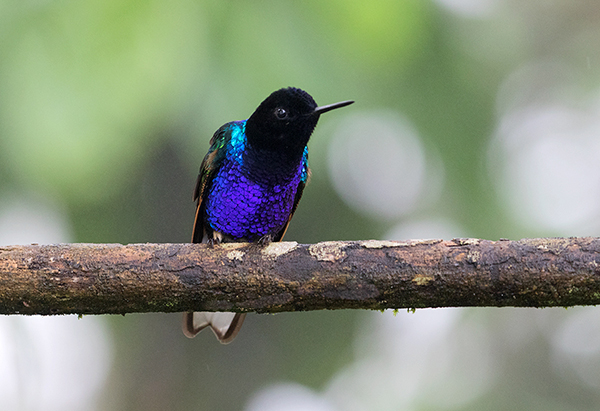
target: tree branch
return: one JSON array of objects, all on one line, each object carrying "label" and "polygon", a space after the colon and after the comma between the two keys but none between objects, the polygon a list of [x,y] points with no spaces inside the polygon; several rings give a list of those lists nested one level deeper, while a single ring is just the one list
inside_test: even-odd
[{"label": "tree branch", "polygon": [[0,247],[0,314],[122,314],[136,312],[218,311],[267,312],[354,308],[373,309],[475,306],[553,307],[600,304],[600,238],[559,239],[528,239],[514,242],[467,239],[394,242],[383,241],[329,242],[301,246],[293,242],[273,243],[264,248],[248,244],[227,244],[211,247],[200,244],[137,244],[133,245],[93,244],[36,245]]}]

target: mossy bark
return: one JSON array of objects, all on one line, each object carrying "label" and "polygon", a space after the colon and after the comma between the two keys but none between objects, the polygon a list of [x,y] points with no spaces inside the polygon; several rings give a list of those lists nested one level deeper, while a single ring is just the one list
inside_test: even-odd
[{"label": "mossy bark", "polygon": [[0,247],[0,314],[122,314],[136,312],[218,311],[269,312],[332,309],[366,309],[483,306],[549,307],[554,306],[595,305],[600,303],[600,238],[556,238],[513,241],[491,241],[475,239],[435,240],[395,242],[385,241],[329,242],[303,246],[292,242],[273,243],[266,247],[248,244],[225,244],[212,247],[200,244],[73,244]]}]

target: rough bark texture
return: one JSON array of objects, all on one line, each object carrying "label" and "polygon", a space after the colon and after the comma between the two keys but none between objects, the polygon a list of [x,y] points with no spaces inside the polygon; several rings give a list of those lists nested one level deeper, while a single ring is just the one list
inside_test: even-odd
[{"label": "rough bark texture", "polygon": [[483,306],[551,307],[600,304],[600,238],[557,238],[514,241],[494,241],[467,239],[395,242],[383,241],[335,242],[302,245],[292,242],[274,243],[266,247],[246,244],[229,244],[210,247],[200,244],[138,244],[134,245],[90,244],[39,245],[0,247],[0,314],[122,314],[136,312],[216,311],[265,312],[359,308],[366,309]]}]

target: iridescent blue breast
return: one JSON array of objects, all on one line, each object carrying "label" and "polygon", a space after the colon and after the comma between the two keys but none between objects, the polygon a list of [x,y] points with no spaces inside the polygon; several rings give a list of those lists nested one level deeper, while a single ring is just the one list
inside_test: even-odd
[{"label": "iridescent blue breast", "polygon": [[231,125],[231,138],[225,148],[226,153],[220,168],[214,177],[207,197],[206,212],[206,220],[212,229],[223,233],[235,239],[254,241],[266,235],[275,235],[285,226],[293,209],[295,199],[299,184],[306,181],[308,168],[307,163],[307,148],[299,162],[291,167],[280,158],[278,153],[254,151],[248,146],[245,135],[245,122],[236,122]]}]

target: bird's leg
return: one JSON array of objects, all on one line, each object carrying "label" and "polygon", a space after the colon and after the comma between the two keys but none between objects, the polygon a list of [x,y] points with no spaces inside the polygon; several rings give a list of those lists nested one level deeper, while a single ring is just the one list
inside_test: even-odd
[{"label": "bird's leg", "polygon": [[259,246],[264,247],[268,246],[272,241],[273,236],[270,234],[269,234],[262,236],[257,242]]},{"label": "bird's leg", "polygon": [[222,240],[223,240],[223,236],[220,232],[216,231],[213,231],[212,236],[207,240],[207,244],[208,244],[210,248],[213,248],[215,244],[217,245],[221,244]]}]

